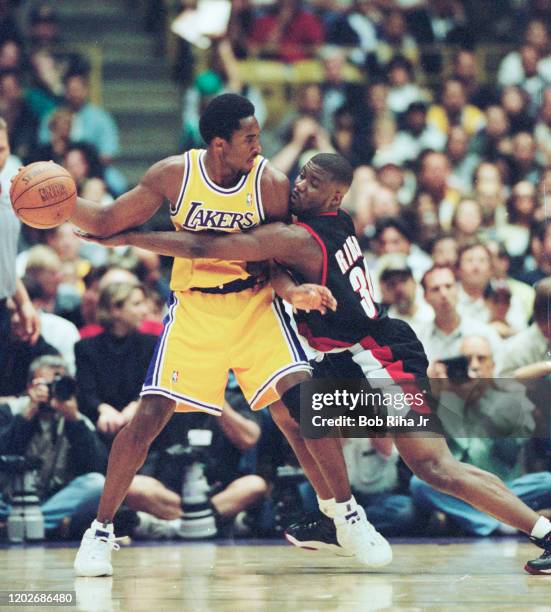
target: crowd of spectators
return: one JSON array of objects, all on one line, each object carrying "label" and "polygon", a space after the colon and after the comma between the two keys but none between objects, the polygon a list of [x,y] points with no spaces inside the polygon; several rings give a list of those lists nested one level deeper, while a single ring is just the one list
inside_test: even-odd
[{"label": "crowd of spectators", "polygon": [[[293,180],[304,161],[320,150],[344,154],[356,170],[347,202],[380,299],[393,317],[408,321],[422,341],[430,362],[429,375],[442,385],[451,363],[464,356],[469,383],[446,404],[444,424],[454,456],[500,475],[517,494],[538,511],[551,508],[551,442],[548,404],[551,390],[551,223],[547,217],[551,184],[551,3],[545,0],[481,3],[453,0],[284,1],[270,5],[241,0],[234,5],[227,34],[212,41],[209,69],[194,75],[183,91],[183,149],[202,146],[197,123],[204,104],[223,91],[237,91],[253,100],[263,132],[264,154]],[[21,163],[53,158],[73,174],[81,195],[105,203],[127,188],[117,168],[118,132],[110,114],[90,103],[86,62],[77,56],[59,54],[60,27],[53,5],[0,1],[0,258],[0,323],[4,331],[0,359],[0,454],[43,455],[38,484],[48,535],[73,536],[94,513],[105,474],[107,451],[116,433],[132,418],[151,352],[161,330],[168,289],[166,261],[138,249],[108,249],[80,241],[68,223],[47,231],[20,229],[9,210],[9,181]],[[205,472],[209,482],[208,498],[218,533],[274,534],[298,511],[315,509],[314,493],[299,472],[277,469],[296,461],[268,415],[251,413],[230,377],[224,416],[177,415],[156,441],[117,518],[120,529],[141,538],[193,538],[182,515],[182,488],[190,467],[184,451],[200,437],[210,450]],[[375,526],[387,535],[457,533],[481,536],[508,531],[503,525],[438,492],[410,474],[389,439],[342,440],[352,486]],[[274,120],[261,88],[239,69],[245,56],[290,64],[317,58],[324,77],[291,86],[284,115]],[[77,387],[67,402],[50,398],[48,384],[59,371],[75,378]],[[476,50],[488,41],[504,44],[496,71],[482,71]],[[9,483],[3,479],[0,518],[9,512]],[[433,45],[444,45],[452,58],[444,75],[442,55]],[[465,423],[474,418],[478,436],[466,434]],[[344,76],[349,63],[360,77],[350,81]],[[518,386],[513,394],[504,383],[522,384],[520,404]],[[478,415],[468,408],[474,392]]]}]

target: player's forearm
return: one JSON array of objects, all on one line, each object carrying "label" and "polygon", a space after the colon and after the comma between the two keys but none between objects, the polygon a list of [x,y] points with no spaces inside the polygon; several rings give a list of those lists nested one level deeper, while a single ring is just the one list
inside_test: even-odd
[{"label": "player's forearm", "polygon": [[280,266],[272,262],[270,268],[270,282],[276,294],[284,300],[290,303],[291,299],[290,295],[297,285],[289,273]]},{"label": "player's forearm", "polygon": [[109,225],[109,217],[108,208],[96,202],[79,197],[77,199],[77,206],[75,212],[70,219],[72,223],[84,231],[94,235],[103,235],[114,232]]},{"label": "player's forearm", "polygon": [[160,231],[155,232],[129,232],[123,235],[125,245],[141,248],[163,256],[191,258],[204,257],[209,257],[207,240],[207,236],[198,236],[190,232]]}]

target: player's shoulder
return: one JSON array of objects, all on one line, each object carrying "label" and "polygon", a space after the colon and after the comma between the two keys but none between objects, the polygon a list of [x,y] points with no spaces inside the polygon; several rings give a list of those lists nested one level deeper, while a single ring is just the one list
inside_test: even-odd
[{"label": "player's shoulder", "polygon": [[262,200],[266,218],[271,221],[282,220],[288,220],[289,216],[289,210],[288,205],[290,186],[289,179],[279,170],[267,161],[262,174],[260,187]]},{"label": "player's shoulder", "polygon": [[155,191],[159,191],[166,195],[170,195],[180,184],[183,179],[186,163],[185,155],[175,155],[163,159],[153,164],[142,178],[141,184]]},{"label": "player's shoulder", "polygon": [[273,188],[280,189],[288,189],[290,183],[288,177],[267,160],[266,161],[261,179],[261,185],[263,189],[265,188],[269,189]]}]

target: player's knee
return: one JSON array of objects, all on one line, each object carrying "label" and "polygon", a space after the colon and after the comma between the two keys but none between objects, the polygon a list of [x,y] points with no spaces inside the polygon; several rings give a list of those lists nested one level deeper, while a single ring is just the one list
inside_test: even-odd
[{"label": "player's knee", "polygon": [[160,432],[174,411],[175,407],[174,401],[160,396],[148,396],[141,399],[137,411],[127,426],[129,434],[136,444],[150,444]]}]

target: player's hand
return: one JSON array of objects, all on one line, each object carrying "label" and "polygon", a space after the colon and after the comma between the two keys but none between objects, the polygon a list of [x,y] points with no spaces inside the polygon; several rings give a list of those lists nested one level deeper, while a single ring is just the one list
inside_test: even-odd
[{"label": "player's hand", "polygon": [[97,236],[75,229],[74,232],[78,237],[88,242],[96,243],[108,247],[124,246],[127,245],[126,236],[128,232],[123,232],[106,237]]},{"label": "player's hand", "polygon": [[315,284],[306,283],[290,289],[286,297],[287,301],[297,310],[304,310],[309,313],[312,310],[316,310],[325,315],[328,309],[336,312],[337,302],[330,290],[327,287]]},{"label": "player's hand", "polygon": [[40,322],[38,312],[30,301],[26,302],[19,306],[18,311],[21,328],[22,339],[32,346],[37,343],[40,333]]}]

